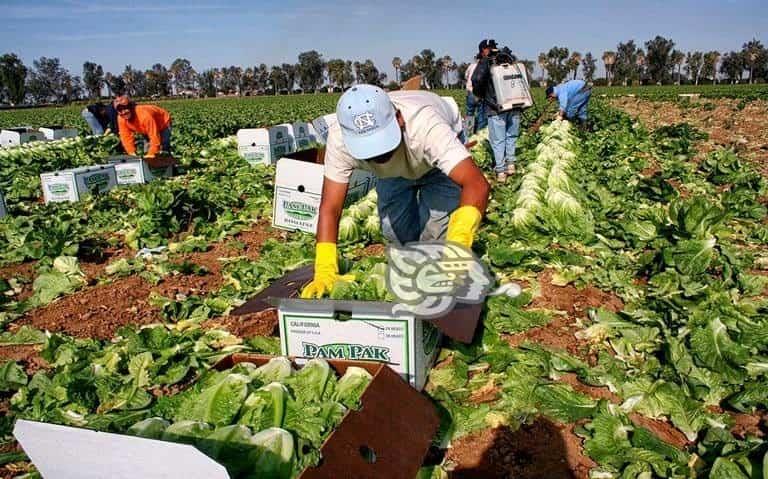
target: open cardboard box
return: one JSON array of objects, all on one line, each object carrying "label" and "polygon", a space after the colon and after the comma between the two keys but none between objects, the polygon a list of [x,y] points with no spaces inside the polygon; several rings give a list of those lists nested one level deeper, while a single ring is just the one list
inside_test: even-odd
[{"label": "open cardboard box", "polygon": [[423,388],[439,345],[439,333],[465,343],[472,342],[482,309],[482,304],[457,304],[453,310],[440,318],[424,319],[391,315],[392,304],[382,302],[317,300],[298,300],[301,289],[313,278],[314,268],[310,265],[291,272],[273,283],[253,298],[233,311],[232,315],[255,314],[277,314],[281,339],[281,352],[302,362],[313,357],[377,360],[387,364],[418,390]]},{"label": "open cardboard box", "polygon": [[[348,411],[337,428],[332,432],[321,447],[322,463],[301,473],[299,479],[346,479],[415,478],[439,424],[439,417],[429,400],[412,389],[385,365],[370,362],[328,361],[340,377],[350,365],[364,368],[374,377],[361,398],[361,410]],[[225,468],[192,446],[163,441],[24,420],[18,420],[14,428],[14,436],[45,479],[79,479],[128,478],[157,479],[179,478],[190,479],[230,479]],[[269,356],[249,354],[234,354],[223,359],[214,368],[221,370],[228,369],[238,363],[249,362],[260,365],[270,360]]]}]

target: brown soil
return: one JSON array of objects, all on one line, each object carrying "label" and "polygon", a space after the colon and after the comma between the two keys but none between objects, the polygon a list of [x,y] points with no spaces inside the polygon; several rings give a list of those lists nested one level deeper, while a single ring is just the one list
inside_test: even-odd
[{"label": "brown soil", "polygon": [[584,317],[587,310],[591,308],[602,307],[614,312],[622,311],[624,303],[616,296],[591,286],[582,289],[578,289],[572,285],[556,286],[552,284],[552,270],[546,270],[538,274],[538,281],[541,293],[534,298],[530,306],[532,308],[554,310],[564,312],[567,316],[558,316],[545,326],[530,329],[522,333],[506,336],[509,343],[513,348],[525,342],[533,342],[549,348],[564,350],[582,359],[591,360],[589,356],[589,346],[575,337],[575,333],[581,329],[574,323],[575,319]]},{"label": "brown soil", "polygon": [[31,471],[32,467],[31,463],[27,462],[19,462],[17,463],[10,463],[0,467],[0,479],[10,479],[18,477],[22,475]]},{"label": "brown soil", "polygon": [[235,316],[230,316],[215,318],[205,322],[202,327],[213,329],[223,329],[240,338],[247,338],[255,336],[270,336],[275,333],[278,323],[277,311],[274,309],[269,309],[258,313],[246,314]]},{"label": "brown soil", "polygon": [[42,345],[4,345],[0,347],[0,362],[9,361],[15,361],[20,363],[24,368],[28,375],[32,375],[42,369],[47,369],[49,365],[40,355]]},{"label": "brown soil", "polygon": [[735,425],[731,428],[731,433],[735,436],[741,439],[751,436],[762,438],[766,436],[766,413],[751,414],[729,413]]},{"label": "brown soil", "polygon": [[617,404],[622,402],[619,396],[611,392],[608,388],[591,386],[583,384],[574,373],[566,373],[559,377],[558,381],[563,382],[571,386],[575,391],[589,396],[595,399],[604,399],[612,403]]},{"label": "brown soil", "polygon": [[21,290],[18,294],[14,296],[14,300],[23,300],[32,295],[32,283],[36,275],[36,263],[30,263],[26,263],[11,265],[0,268],[0,279],[4,279],[9,280],[14,278],[22,281]]},{"label": "brown soil", "polygon": [[652,432],[662,440],[681,449],[690,443],[683,433],[677,429],[671,424],[665,421],[655,420],[636,413],[630,413],[629,417],[636,426],[644,427]]},{"label": "brown soil", "polygon": [[362,256],[366,257],[373,256],[384,256],[386,247],[384,244],[376,243],[377,244],[372,244],[365,247],[362,252]]},{"label": "brown soil", "polygon": [[740,111],[737,107],[741,100],[735,99],[702,99],[692,102],[691,107],[681,107],[679,103],[667,101],[663,102],[642,100],[635,98],[620,97],[612,100],[611,103],[641,120],[648,128],[653,129],[663,126],[686,122],[709,134],[709,139],[698,143],[700,155],[718,148],[734,148],[755,164],[765,176],[768,176],[768,130],[764,127],[768,119],[768,101],[758,100],[750,102]]},{"label": "brown soil", "polygon": [[159,322],[161,318],[158,309],[149,304],[149,297],[152,293],[171,298],[176,298],[193,295],[204,295],[215,291],[222,286],[224,280],[221,273],[222,266],[219,258],[233,255],[244,255],[252,259],[257,258],[262,244],[268,238],[286,234],[273,229],[265,222],[260,222],[250,231],[242,232],[233,239],[245,245],[241,248],[235,248],[230,241],[215,244],[210,250],[200,253],[184,254],[174,258],[175,262],[187,261],[206,268],[209,273],[203,276],[175,274],[167,276],[157,285],[153,285],[138,276],[118,278],[108,283],[86,288],[43,307],[30,312],[14,323],[13,328],[26,324],[49,331],[64,332],[73,336],[103,339],[111,338],[120,327],[130,324],[142,325]]},{"label": "brown soil", "polygon": [[506,427],[485,430],[464,437],[454,442],[447,454],[445,464],[454,466],[448,476],[453,479],[494,479],[498,478],[535,479],[587,479],[589,472],[596,464],[582,454],[581,440],[573,432],[573,425],[559,425],[545,418],[539,417],[531,425],[523,425],[516,432]]}]

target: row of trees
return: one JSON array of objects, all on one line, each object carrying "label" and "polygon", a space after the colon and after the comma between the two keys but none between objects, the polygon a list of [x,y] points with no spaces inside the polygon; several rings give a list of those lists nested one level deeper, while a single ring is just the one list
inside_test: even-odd
[{"label": "row of trees", "polygon": [[[749,83],[768,80],[768,50],[756,39],[744,43],[740,51],[732,51],[722,54],[717,51],[702,52],[694,51],[685,53],[675,48],[675,42],[671,39],[657,36],[644,44],[645,51],[632,40],[619,43],[615,51],[604,51],[601,57],[605,71],[605,83],[609,85],[662,84],[691,82],[698,85],[704,79],[711,82],[718,82],[721,78],[732,83],[743,81],[745,73]],[[594,81],[597,61],[590,52],[583,56],[578,52],[569,52],[568,48],[556,46],[538,55],[538,65],[541,69],[541,80],[557,83],[571,76],[576,79],[580,69],[584,80]]]},{"label": "row of trees", "polygon": [[269,67],[265,64],[251,67],[230,66],[196,71],[188,59],[178,58],[167,67],[159,62],[144,71],[127,64],[121,73],[106,72],[102,66],[90,61],[84,62],[82,76],[73,75],[62,66],[58,58],[42,57],[33,61],[32,69],[25,66],[16,54],[6,54],[0,57],[0,101],[16,105],[24,103],[63,103],[82,98],[97,98],[125,93],[138,97],[182,95],[187,96],[215,96],[219,94],[247,95],[261,93],[291,93],[298,88],[304,91],[314,92],[324,85],[337,86],[343,89],[354,83],[370,83],[382,85],[387,79],[387,75],[379,71],[372,60],[368,59],[362,62],[337,59],[325,61],[319,52],[312,50],[298,55],[298,62],[294,64],[285,63]]},{"label": "row of trees", "polygon": [[[27,67],[17,55],[11,53],[0,56],[0,102],[16,105],[24,103],[66,103],[75,99],[90,98],[127,93],[137,97],[181,95],[188,96],[215,96],[219,94],[246,95],[268,93],[291,93],[297,89],[308,92],[333,88],[342,90],[355,83],[386,84],[388,78],[370,59],[360,62],[336,58],[327,60],[316,50],[299,53],[297,63],[268,66],[264,64],[249,67],[233,66],[196,71],[188,59],[178,58],[167,67],[158,62],[145,71],[128,65],[119,73],[106,72],[101,65],[90,61],[84,62],[82,76],[74,75],[62,66],[58,58],[42,57],[34,61],[31,68]],[[756,38],[742,45],[742,50],[724,53],[695,51],[685,53],[675,48],[674,40],[658,36],[644,43],[645,50],[631,40],[619,43],[615,51],[604,51],[601,58],[605,71],[604,82],[609,85],[656,84],[727,80],[731,82],[742,81],[746,72],[749,83],[768,79],[768,50]],[[404,79],[421,74],[424,88],[443,88],[461,85],[469,64],[465,62],[458,64],[448,55],[440,57],[431,49],[425,49],[406,61],[397,56],[392,61],[396,78],[387,85],[393,89]],[[595,81],[598,59],[589,52],[583,55],[564,47],[555,46],[539,55],[537,61],[521,60],[533,75],[536,65],[540,70],[539,81],[557,83],[580,75],[587,81]]]}]

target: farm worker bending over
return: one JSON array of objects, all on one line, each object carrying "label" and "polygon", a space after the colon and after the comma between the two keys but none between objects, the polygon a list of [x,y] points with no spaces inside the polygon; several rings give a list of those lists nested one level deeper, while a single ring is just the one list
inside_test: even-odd
[{"label": "farm worker bending over", "polygon": [[137,133],[147,136],[149,140],[150,146],[145,158],[153,158],[162,150],[170,153],[171,121],[170,114],[162,108],[152,105],[136,105],[126,94],[117,98],[114,103],[118,114],[118,123],[120,139],[127,154],[136,156],[136,148],[133,135]]},{"label": "farm worker bending over", "polygon": [[105,104],[99,102],[88,106],[82,110],[81,115],[90,127],[94,135],[101,135],[108,131],[118,134],[118,117],[117,112],[111,103]]},{"label": "farm worker bending over", "polygon": [[378,210],[384,235],[390,242],[403,243],[444,239],[470,247],[488,202],[489,184],[458,137],[462,130],[461,115],[435,94],[424,91],[397,91],[388,94],[378,87],[363,84],[353,87],[343,94],[337,105],[337,121],[329,130],[325,156],[325,176],[319,212],[314,280],[306,286],[302,293],[303,298],[320,297],[330,290],[337,279],[347,279],[338,275],[336,243],[340,218],[350,178],[355,167],[371,171],[377,176]]},{"label": "farm worker bending over", "polygon": [[584,127],[587,120],[587,111],[588,105],[591,95],[591,87],[582,80],[571,80],[555,86],[549,86],[546,90],[546,95],[549,101],[557,99],[559,106],[558,119],[566,119],[572,121],[577,120]]}]

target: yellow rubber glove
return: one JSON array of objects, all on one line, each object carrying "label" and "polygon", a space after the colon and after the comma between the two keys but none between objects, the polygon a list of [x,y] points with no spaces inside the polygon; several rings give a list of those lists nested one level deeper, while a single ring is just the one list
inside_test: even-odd
[{"label": "yellow rubber glove", "polygon": [[453,212],[450,217],[446,238],[447,241],[458,243],[470,249],[480,223],[482,215],[478,208],[468,205],[460,207]]},{"label": "yellow rubber glove", "polygon": [[302,290],[301,297],[305,299],[317,298],[321,298],[325,293],[329,292],[337,280],[348,281],[354,280],[354,275],[339,275],[337,259],[337,248],[335,243],[327,242],[318,242],[316,246],[316,253],[314,273],[314,279]]}]

